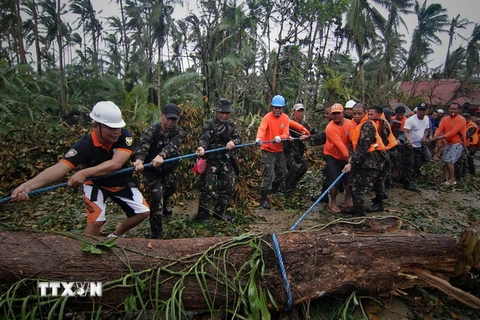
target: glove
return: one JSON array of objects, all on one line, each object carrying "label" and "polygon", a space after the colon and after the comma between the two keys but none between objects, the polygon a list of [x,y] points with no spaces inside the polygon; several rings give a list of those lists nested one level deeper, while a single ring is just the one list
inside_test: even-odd
[{"label": "glove", "polygon": [[280,136],[275,136],[273,140],[274,140],[274,143],[280,143],[282,139],[281,138]]},{"label": "glove", "polygon": [[261,145],[262,143],[261,139],[259,138],[258,137],[255,141],[256,146],[257,145]]}]

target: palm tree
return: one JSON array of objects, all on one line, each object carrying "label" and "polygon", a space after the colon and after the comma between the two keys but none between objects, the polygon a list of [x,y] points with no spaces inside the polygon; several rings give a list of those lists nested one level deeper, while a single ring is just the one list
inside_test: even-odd
[{"label": "palm tree", "polygon": [[446,32],[445,27],[448,23],[448,17],[444,8],[440,4],[434,3],[427,7],[427,0],[425,0],[421,7],[417,0],[415,7],[415,11],[418,21],[418,25],[413,32],[411,45],[406,64],[407,70],[403,78],[407,81],[412,80],[416,72],[418,72],[421,67],[427,67],[427,57],[432,53],[431,44],[441,44],[441,41],[437,34],[441,32]]},{"label": "palm tree", "polygon": [[450,51],[452,44],[456,31],[456,29],[465,29],[471,22],[466,19],[460,19],[460,15],[455,16],[457,17],[452,18],[450,25],[450,28],[448,32],[449,34],[449,41],[448,45],[447,50],[444,67],[444,77],[448,79],[449,75],[447,65],[450,55]]},{"label": "palm tree", "polygon": [[96,13],[90,0],[70,0],[70,8],[73,13],[80,16],[75,20],[78,24],[78,28],[82,28],[83,32],[83,52],[85,56],[87,52],[87,34],[91,34],[92,54],[92,63],[94,72],[98,75],[98,52],[99,42],[101,34],[102,28],[100,21],[96,18]]},{"label": "palm tree", "polygon": [[[27,30],[31,30],[33,33],[33,38],[32,42],[34,42],[35,46],[36,59],[37,69],[37,74],[40,75],[42,74],[42,59],[40,47],[40,38],[38,26],[39,24],[38,7],[35,0],[30,0],[28,1],[24,1],[24,12],[32,18],[26,20],[24,26]],[[28,34],[27,37],[28,39]]]},{"label": "palm tree", "polygon": [[126,31],[127,27],[125,11],[123,3],[123,0],[115,0],[118,5],[119,3],[120,7],[121,19],[119,24],[118,24],[121,29],[120,32],[122,35],[122,40],[124,47],[124,58],[123,56],[124,68],[126,70],[128,70],[129,66],[129,56],[130,46]]},{"label": "palm tree", "polygon": [[26,53],[24,47],[24,43],[22,29],[22,18],[20,12],[20,6],[19,1],[11,0],[3,1],[0,5],[0,15],[1,21],[0,23],[2,36],[1,37],[2,43],[5,39],[7,42],[7,48],[5,53],[0,54],[13,63],[16,59],[16,63],[26,63]]},{"label": "palm tree", "polygon": [[[376,30],[384,30],[386,21],[385,19],[376,8],[369,4],[367,0],[352,0],[350,7],[347,12],[346,31],[350,41],[356,49],[358,57],[360,94],[360,98],[364,101],[365,97],[365,74],[364,76],[365,51],[375,43],[378,38]],[[376,0],[377,3],[382,1]]]},{"label": "palm tree", "polygon": [[480,56],[479,58],[480,52],[480,24],[477,23],[475,26],[471,36],[468,42],[466,56],[466,79],[470,77],[472,74],[480,72]]},{"label": "palm tree", "polygon": [[379,87],[387,81],[391,80],[394,73],[393,66],[398,65],[401,59],[406,52],[403,47],[406,41],[402,39],[404,36],[398,30],[398,26],[403,25],[408,31],[408,27],[403,19],[404,15],[412,13],[411,8],[413,4],[412,0],[393,0],[389,1],[385,1],[382,5],[388,10],[388,17],[385,25],[385,29],[381,30],[383,34],[383,55],[380,61],[380,68],[378,73],[377,71],[377,87]]}]

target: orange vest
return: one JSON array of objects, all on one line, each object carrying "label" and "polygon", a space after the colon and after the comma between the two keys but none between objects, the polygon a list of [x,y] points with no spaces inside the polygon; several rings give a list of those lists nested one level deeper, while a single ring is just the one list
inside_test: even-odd
[{"label": "orange vest", "polygon": [[388,137],[388,141],[389,141],[387,146],[386,147],[387,150],[389,150],[393,148],[398,145],[398,144],[397,140],[392,131],[390,124],[389,124],[387,120],[386,123],[388,125],[390,133]]},{"label": "orange vest", "polygon": [[476,128],[476,132],[468,139],[466,141],[466,145],[467,147],[472,146],[476,146],[479,142],[479,132],[478,127],[473,121],[469,121],[466,126],[466,131],[473,127]]},{"label": "orange vest", "polygon": [[[375,122],[374,121],[370,121],[376,130],[375,139],[376,137],[376,142],[370,145],[368,152],[386,150],[386,148],[378,132],[377,126]],[[357,125],[356,126],[351,133],[350,137],[353,147],[355,151],[358,144],[358,141],[360,137],[361,129],[363,126],[367,121],[364,121]]]},{"label": "orange vest", "polygon": [[478,128],[477,135],[477,139],[478,141],[476,145],[477,148],[480,149],[480,128]]}]

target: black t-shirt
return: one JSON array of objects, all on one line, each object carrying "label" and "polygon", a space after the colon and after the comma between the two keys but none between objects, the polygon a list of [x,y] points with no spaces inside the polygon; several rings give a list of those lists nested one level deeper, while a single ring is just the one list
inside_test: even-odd
[{"label": "black t-shirt", "polygon": [[[94,167],[104,162],[112,159],[116,151],[120,150],[131,153],[133,148],[133,140],[132,135],[127,129],[122,129],[121,134],[117,141],[110,146],[104,146],[97,139],[95,131],[88,133],[81,139],[77,141],[61,160],[67,163],[74,168],[80,165],[84,168]],[[94,183],[106,187],[117,187],[126,186],[127,182],[129,182],[132,175],[132,170],[124,173],[111,175],[107,177],[94,180]],[[123,168],[128,168],[128,161],[124,164]]]}]

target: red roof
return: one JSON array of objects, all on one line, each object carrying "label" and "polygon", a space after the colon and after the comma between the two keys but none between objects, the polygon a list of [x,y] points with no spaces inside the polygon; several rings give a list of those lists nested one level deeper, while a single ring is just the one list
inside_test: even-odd
[{"label": "red roof", "polygon": [[455,101],[462,105],[467,102],[473,105],[480,105],[480,90],[472,87],[468,84],[458,80],[444,79],[440,79],[438,80],[402,82],[399,90],[406,92],[410,97],[423,96],[426,103],[433,105],[445,105]]}]

